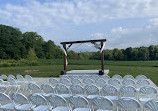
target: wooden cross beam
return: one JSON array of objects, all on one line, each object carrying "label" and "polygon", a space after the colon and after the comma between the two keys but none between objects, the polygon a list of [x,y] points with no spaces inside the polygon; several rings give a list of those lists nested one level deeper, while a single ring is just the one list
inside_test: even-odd
[{"label": "wooden cross beam", "polygon": [[[77,41],[63,42],[60,43],[62,44],[65,51],[67,51],[72,45],[73,44],[79,43],[83,43],[92,42],[90,43],[100,42],[101,44],[100,50],[101,49],[102,49],[104,42],[106,42],[106,39],[99,39],[95,40],[91,40]],[[101,72],[104,73],[104,51],[102,51],[101,54]],[[61,74],[66,74],[66,62],[67,58],[65,52],[64,54],[64,71],[61,71]],[[66,48],[66,44],[69,44],[68,48],[67,46]]]}]

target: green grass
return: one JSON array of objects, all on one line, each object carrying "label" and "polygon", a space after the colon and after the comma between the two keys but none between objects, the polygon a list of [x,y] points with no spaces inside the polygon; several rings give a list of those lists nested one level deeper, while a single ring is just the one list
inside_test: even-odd
[{"label": "green grass", "polygon": [[[123,76],[127,74],[133,74],[131,75],[136,76],[139,74],[143,74],[147,76],[149,78],[156,84],[158,85],[158,61],[105,61],[105,68],[110,70],[109,76],[111,76],[115,74],[119,74]],[[20,74],[29,74],[33,76],[34,77],[56,77],[60,75],[60,71],[63,70],[63,60],[41,60],[33,61],[35,64],[36,65],[31,67],[27,65],[30,65],[29,61],[23,60],[23,61],[27,62],[27,64],[11,66],[13,65],[11,65],[6,67],[6,66],[1,67],[0,69],[0,73],[3,74],[15,74],[13,75]],[[76,70],[96,69],[100,69],[100,61],[98,60],[68,60],[69,64],[67,68],[67,70]],[[3,61],[0,62],[1,63],[5,62],[6,64],[9,62]],[[29,70],[34,70],[30,72],[25,72]],[[19,64],[20,64],[19,61],[16,62]],[[12,63],[14,63],[13,61]]]}]

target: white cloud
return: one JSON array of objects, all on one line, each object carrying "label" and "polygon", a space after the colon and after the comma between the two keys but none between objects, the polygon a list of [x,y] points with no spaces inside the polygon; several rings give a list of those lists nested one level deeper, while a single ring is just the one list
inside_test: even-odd
[{"label": "white cloud", "polygon": [[[158,29],[158,1],[156,0],[119,0],[76,0],[54,1],[48,0],[43,3],[38,2],[40,1],[34,0],[30,1],[26,0],[24,5],[7,4],[0,9],[0,21],[7,21],[10,25],[18,27],[24,31],[35,31],[42,35],[47,37],[47,40],[54,36],[51,30],[65,30],[70,25],[68,24],[73,24],[74,26],[79,25],[92,23],[96,23],[107,20],[111,19],[115,19],[115,20],[119,19],[134,18],[146,18],[150,17],[151,19],[149,24],[145,28],[129,29],[124,28],[120,27],[113,28],[109,34],[99,33],[92,34],[89,39],[98,39],[107,38],[107,48],[124,48],[132,46],[132,47],[144,45],[157,44],[158,39],[157,35],[158,35],[157,29]],[[61,41],[62,38],[55,37],[56,41]]]}]

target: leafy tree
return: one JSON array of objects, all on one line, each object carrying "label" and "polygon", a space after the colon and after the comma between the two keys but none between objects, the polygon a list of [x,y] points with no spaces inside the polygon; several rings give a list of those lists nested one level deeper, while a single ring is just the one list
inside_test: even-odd
[{"label": "leafy tree", "polygon": [[38,59],[37,58],[36,54],[33,48],[29,48],[31,49],[28,51],[27,59],[31,61]]}]

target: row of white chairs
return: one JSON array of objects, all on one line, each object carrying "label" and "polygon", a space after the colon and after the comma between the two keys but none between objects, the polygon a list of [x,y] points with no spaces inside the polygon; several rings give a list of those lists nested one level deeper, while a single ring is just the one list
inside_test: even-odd
[{"label": "row of white chairs", "polygon": [[28,87],[30,91],[30,94],[34,93],[35,94],[42,94],[42,95],[47,97],[52,94],[58,94],[65,98],[68,98],[72,96],[73,95],[78,95],[86,97],[89,99],[93,99],[94,97],[98,97],[103,96],[115,101],[119,99],[117,98],[123,98],[125,97],[137,99],[142,102],[144,102],[148,101],[152,99],[156,99],[158,94],[157,89],[151,86],[145,86],[141,87],[138,91],[135,87],[131,86],[123,86],[120,88],[119,89],[112,85],[107,85],[103,87],[99,88],[97,86],[93,85],[87,85],[84,87],[83,87],[80,85],[73,85],[69,86],[69,87],[63,84],[58,84],[54,87],[53,87],[49,84],[42,84],[40,88],[37,84],[31,83],[30,83]]},{"label": "row of white chairs", "polygon": [[49,83],[53,85],[53,84],[55,85],[59,83],[61,83],[67,85],[76,84],[85,85],[90,84],[88,85],[94,84],[98,86],[103,86],[107,84],[116,85],[114,86],[128,85],[132,85],[136,87],[139,86],[137,87],[148,85],[150,85],[150,81],[147,79],[139,80],[136,82],[132,79],[125,79],[121,81],[118,79],[116,79],[112,78],[106,81],[105,80],[101,78],[95,80],[89,79],[91,78],[86,78],[82,80],[75,78],[70,79],[72,80],[65,79],[67,78],[62,78],[58,80],[55,78],[50,78],[49,81]]},{"label": "row of white chairs", "polygon": [[[98,78],[106,79],[104,80],[110,79],[110,77],[107,75],[61,75],[60,78],[64,78],[69,79],[73,78],[76,79],[82,79],[89,78],[93,80],[100,79]],[[149,79],[144,75],[139,75],[135,78],[131,75],[125,75],[124,77],[120,76],[122,75],[116,74],[111,77],[111,78],[121,80],[123,79],[127,79],[140,80]]]},{"label": "row of white chairs", "polygon": [[[82,96],[71,96],[69,100],[64,99],[62,96],[58,95],[52,95],[47,98],[44,97],[44,96],[36,94],[33,94],[28,97],[25,96],[21,93],[13,93],[10,98],[8,95],[7,95],[3,93],[0,93],[0,102],[1,104],[0,109],[7,110],[27,111],[107,111],[106,109],[108,109],[108,111],[113,111],[115,109],[114,104],[112,101],[105,97],[96,97],[94,98],[90,101],[84,97]],[[137,100],[129,98],[123,98],[118,100],[116,106],[116,110],[122,109],[125,110],[137,110],[146,109],[152,111],[157,111],[158,107],[158,101],[156,100],[152,100],[148,101],[142,106]]]}]

